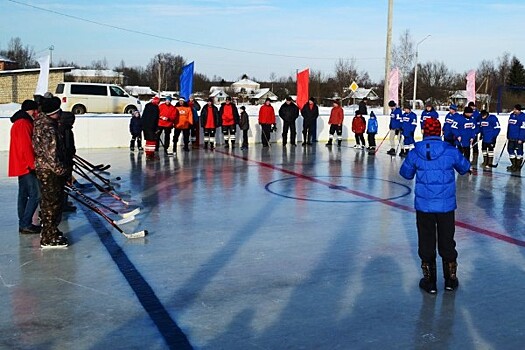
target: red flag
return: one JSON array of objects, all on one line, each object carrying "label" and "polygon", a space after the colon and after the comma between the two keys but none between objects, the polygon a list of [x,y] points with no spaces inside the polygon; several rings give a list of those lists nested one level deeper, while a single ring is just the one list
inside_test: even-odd
[{"label": "red flag", "polygon": [[308,102],[309,96],[309,68],[297,73],[297,100],[296,98],[297,105],[301,110],[304,105],[304,104]]},{"label": "red flag", "polygon": [[468,72],[466,79],[467,81],[466,86],[467,102],[475,102],[475,94],[476,96],[475,89],[475,76],[476,70],[472,70]]}]

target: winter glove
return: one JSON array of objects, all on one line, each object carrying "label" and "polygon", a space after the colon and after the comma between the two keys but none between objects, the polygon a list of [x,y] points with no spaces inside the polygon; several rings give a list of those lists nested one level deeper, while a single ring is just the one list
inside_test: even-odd
[{"label": "winter glove", "polygon": [[277,128],[275,124],[272,124],[271,126],[271,130],[272,132],[276,132],[277,130]]}]

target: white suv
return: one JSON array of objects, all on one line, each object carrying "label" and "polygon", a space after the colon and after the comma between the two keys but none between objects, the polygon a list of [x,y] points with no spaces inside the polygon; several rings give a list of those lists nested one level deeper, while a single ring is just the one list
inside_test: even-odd
[{"label": "white suv", "polygon": [[105,113],[130,114],[137,110],[141,111],[141,104],[139,100],[129,95],[118,85],[110,84],[72,82],[71,82],[58,83],[54,96],[60,97],[62,103],[61,108],[65,111],[70,111],[75,114],[94,113]]}]

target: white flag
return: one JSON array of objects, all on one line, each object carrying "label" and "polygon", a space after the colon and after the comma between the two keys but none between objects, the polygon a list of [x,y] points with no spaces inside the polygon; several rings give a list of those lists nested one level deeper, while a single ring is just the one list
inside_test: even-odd
[{"label": "white flag", "polygon": [[49,79],[50,57],[50,55],[49,55],[38,58],[37,60],[40,66],[40,72],[38,81],[35,92],[35,95],[39,95],[43,96],[48,90]]},{"label": "white flag", "polygon": [[467,102],[474,102],[476,101],[475,94],[476,96],[475,85],[475,75],[476,71],[474,70],[470,70],[472,71],[469,71],[466,78],[467,82],[466,84]]}]

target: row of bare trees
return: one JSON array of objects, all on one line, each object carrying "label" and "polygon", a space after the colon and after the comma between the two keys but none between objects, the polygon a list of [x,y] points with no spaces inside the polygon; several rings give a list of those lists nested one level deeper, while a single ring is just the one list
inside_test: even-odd
[{"label": "row of bare trees", "polygon": [[[150,59],[146,67],[128,67],[123,60],[113,69],[124,74],[127,85],[145,85],[155,89],[174,91],[179,90],[179,78],[183,66],[187,63],[184,57],[170,53],[159,53]],[[361,87],[373,87],[379,95],[383,91],[384,81],[375,82],[371,80],[367,72],[359,69],[355,59],[339,59],[335,64],[333,74],[327,74],[315,69],[310,71],[310,92],[313,96],[329,98],[335,96],[344,97],[349,94],[348,87],[354,81]],[[436,103],[448,103],[448,99],[452,92],[465,89],[465,79],[467,72],[453,72],[443,61],[418,62],[417,98],[424,100],[430,100]],[[476,84],[478,92],[489,94],[495,99],[499,87],[504,85],[517,86],[525,86],[525,71],[520,61],[507,52],[495,60],[482,60],[476,70]],[[401,34],[398,43],[393,46],[393,67],[398,67],[401,73],[400,102],[410,99],[413,93],[416,46],[408,29]],[[9,41],[6,50],[0,50],[0,55],[17,62],[20,69],[38,67],[34,49],[27,45],[24,46],[20,38],[14,38]],[[267,80],[253,78],[264,86],[271,87],[278,97],[283,98],[287,95],[296,93],[295,76],[278,77],[272,71]],[[232,83],[217,76],[210,78],[203,74],[196,73],[194,79],[194,90],[207,93],[212,85],[228,85]],[[86,69],[109,69],[106,58],[102,58],[86,66],[62,60],[55,65],[59,66],[73,66]]]}]

